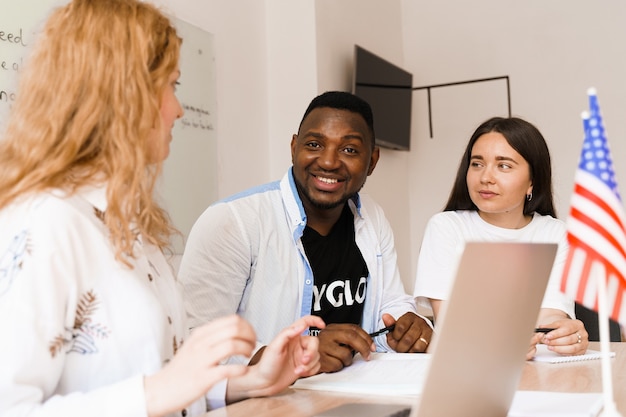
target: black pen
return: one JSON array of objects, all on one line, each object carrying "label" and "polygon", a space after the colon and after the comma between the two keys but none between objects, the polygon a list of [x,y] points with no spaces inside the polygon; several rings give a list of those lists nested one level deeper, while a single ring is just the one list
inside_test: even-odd
[{"label": "black pen", "polygon": [[553,328],[535,328],[534,332],[539,333],[547,333],[552,331],[556,329]]},{"label": "black pen", "polygon": [[379,330],[369,334],[369,336],[373,338],[374,337],[393,331],[395,327],[395,323],[391,325],[383,328]]}]

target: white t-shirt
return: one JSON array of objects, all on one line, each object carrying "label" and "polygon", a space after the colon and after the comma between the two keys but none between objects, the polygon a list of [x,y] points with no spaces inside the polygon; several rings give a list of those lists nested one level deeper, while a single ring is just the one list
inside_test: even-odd
[{"label": "white t-shirt", "polygon": [[414,294],[421,306],[430,308],[429,298],[443,300],[447,300],[452,289],[458,263],[466,241],[558,243],[558,250],[553,268],[542,304],[542,308],[559,309],[574,318],[574,301],[560,291],[560,282],[568,248],[566,226],[564,222],[550,216],[534,215],[530,223],[521,229],[510,229],[498,227],[486,222],[479,216],[477,211],[446,211],[434,215],[428,222],[422,243],[418,260]]}]

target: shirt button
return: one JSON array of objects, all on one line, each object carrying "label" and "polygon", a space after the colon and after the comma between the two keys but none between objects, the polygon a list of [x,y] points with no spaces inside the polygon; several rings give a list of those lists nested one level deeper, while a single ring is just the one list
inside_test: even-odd
[{"label": "shirt button", "polygon": [[187,410],[185,409],[184,408],[181,412],[182,417],[186,417],[187,415]]},{"label": "shirt button", "polygon": [[153,279],[153,278],[151,274],[148,274],[148,278],[150,282],[151,281],[152,283]]},{"label": "shirt button", "polygon": [[305,280],[305,283],[308,285],[312,284],[311,283],[311,281],[312,280],[309,279]]}]

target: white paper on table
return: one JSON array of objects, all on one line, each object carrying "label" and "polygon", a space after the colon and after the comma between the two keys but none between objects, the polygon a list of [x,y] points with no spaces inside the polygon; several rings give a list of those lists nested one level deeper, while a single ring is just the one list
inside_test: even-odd
[{"label": "white paper on table", "polygon": [[432,354],[412,353],[372,353],[370,360],[366,362],[358,353],[354,358],[353,364],[337,372],[320,374],[306,378],[297,380],[291,388],[379,395],[416,396],[422,392],[424,382]]}]

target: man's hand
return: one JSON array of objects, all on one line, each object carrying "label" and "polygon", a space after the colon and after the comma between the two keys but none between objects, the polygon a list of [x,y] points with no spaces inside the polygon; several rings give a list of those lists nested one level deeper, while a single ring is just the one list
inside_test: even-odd
[{"label": "man's hand", "polygon": [[422,318],[411,312],[407,312],[396,321],[390,314],[385,313],[382,318],[385,326],[389,326],[395,323],[395,327],[393,331],[387,334],[387,341],[390,347],[395,351],[401,353],[406,353],[425,352],[430,344],[433,332],[431,326]]},{"label": "man's hand", "polygon": [[376,350],[372,338],[360,326],[353,324],[328,324],[326,328],[321,330],[318,335],[319,343],[320,363],[321,365],[320,372],[335,372],[340,370],[344,367],[352,364],[353,355],[358,352],[364,359],[368,360],[371,352]]}]

